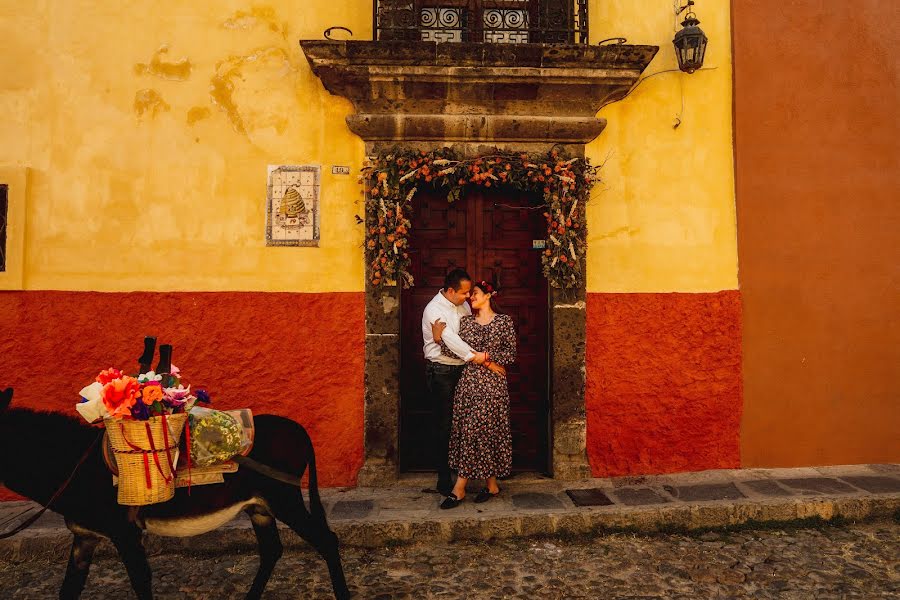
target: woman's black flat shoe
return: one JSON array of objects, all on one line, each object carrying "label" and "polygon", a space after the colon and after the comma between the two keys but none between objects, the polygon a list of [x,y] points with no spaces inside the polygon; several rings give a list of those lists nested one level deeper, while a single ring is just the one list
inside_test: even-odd
[{"label": "woman's black flat shoe", "polygon": [[474,501],[476,503],[484,503],[498,495],[499,495],[500,491],[496,493],[490,493],[488,489],[484,487],[477,495]]},{"label": "woman's black flat shoe", "polygon": [[444,499],[440,505],[440,509],[450,509],[455,508],[460,505],[463,501],[465,497],[462,499],[458,499],[455,495],[451,493]]}]

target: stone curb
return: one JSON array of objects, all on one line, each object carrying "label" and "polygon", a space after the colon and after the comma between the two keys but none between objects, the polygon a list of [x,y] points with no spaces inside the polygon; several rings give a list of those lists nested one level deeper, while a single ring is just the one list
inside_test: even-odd
[{"label": "stone curb", "polygon": [[[869,496],[794,498],[742,502],[718,501],[630,508],[613,506],[552,511],[538,510],[488,516],[456,518],[439,514],[429,519],[393,520],[332,520],[331,525],[344,546],[370,548],[415,543],[420,541],[443,542],[520,538],[548,535],[600,535],[618,532],[650,533],[724,529],[739,526],[753,527],[768,524],[789,523],[807,519],[861,521],[892,520],[900,511],[900,494]],[[236,521],[213,532],[190,538],[166,538],[150,535],[145,536],[145,546],[151,555],[168,553],[221,554],[256,551],[256,539],[247,521]],[[72,538],[67,529],[60,527],[31,528],[0,543],[0,560],[16,562],[39,558],[64,560],[68,555]],[[289,534],[281,536],[286,549],[309,550],[309,546],[298,536]],[[114,549],[105,541],[98,549],[98,556],[114,555]]]}]

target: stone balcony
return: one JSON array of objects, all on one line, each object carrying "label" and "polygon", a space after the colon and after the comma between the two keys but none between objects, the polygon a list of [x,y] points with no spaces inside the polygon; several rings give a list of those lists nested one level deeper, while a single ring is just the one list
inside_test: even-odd
[{"label": "stone balcony", "polygon": [[633,45],[588,46],[580,45],[440,43],[432,42],[310,41],[299,42],[313,69],[329,92],[350,99],[357,112],[347,118],[348,128],[368,142],[441,143],[472,142],[522,144],[547,143],[586,144],[603,130],[606,121],[595,117],[600,108],[625,96],[659,49],[655,46]]}]

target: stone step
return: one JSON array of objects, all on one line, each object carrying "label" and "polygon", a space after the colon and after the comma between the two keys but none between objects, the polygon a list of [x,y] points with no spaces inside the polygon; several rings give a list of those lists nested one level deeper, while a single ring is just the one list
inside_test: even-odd
[{"label": "stone step", "polygon": [[[438,510],[441,497],[427,489],[434,479],[426,476],[402,477],[394,487],[326,489],[321,492],[330,524],[345,546],[375,547],[429,541],[486,540],[547,535],[600,535],[614,531],[664,532],[759,526],[774,523],[788,523],[810,519],[860,521],[889,519],[900,511],[900,465],[852,465],[809,469],[762,469],[709,471],[669,475],[585,480],[564,482],[532,475],[517,476],[503,481],[501,495],[481,505],[471,502],[479,486],[467,488],[467,500],[454,510]],[[164,538],[148,535],[145,542],[149,552],[226,553],[255,550],[256,543],[248,518],[242,515],[220,529],[194,538]],[[31,528],[0,543],[0,558],[18,560],[41,555],[64,557],[72,540],[59,515],[47,513]],[[25,517],[13,518],[36,505],[26,502],[0,503],[0,522],[6,530]],[[286,548],[306,546],[298,536],[287,533],[282,536]]]}]

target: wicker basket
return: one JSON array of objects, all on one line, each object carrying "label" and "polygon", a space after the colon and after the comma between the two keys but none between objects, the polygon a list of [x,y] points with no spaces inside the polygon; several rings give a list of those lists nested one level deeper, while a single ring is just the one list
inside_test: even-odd
[{"label": "wicker basket", "polygon": [[174,497],[175,487],[174,465],[176,461],[179,442],[187,419],[187,413],[153,417],[146,421],[138,420],[117,420],[109,418],[104,420],[118,468],[118,503],[124,505],[138,506],[164,502]]}]

